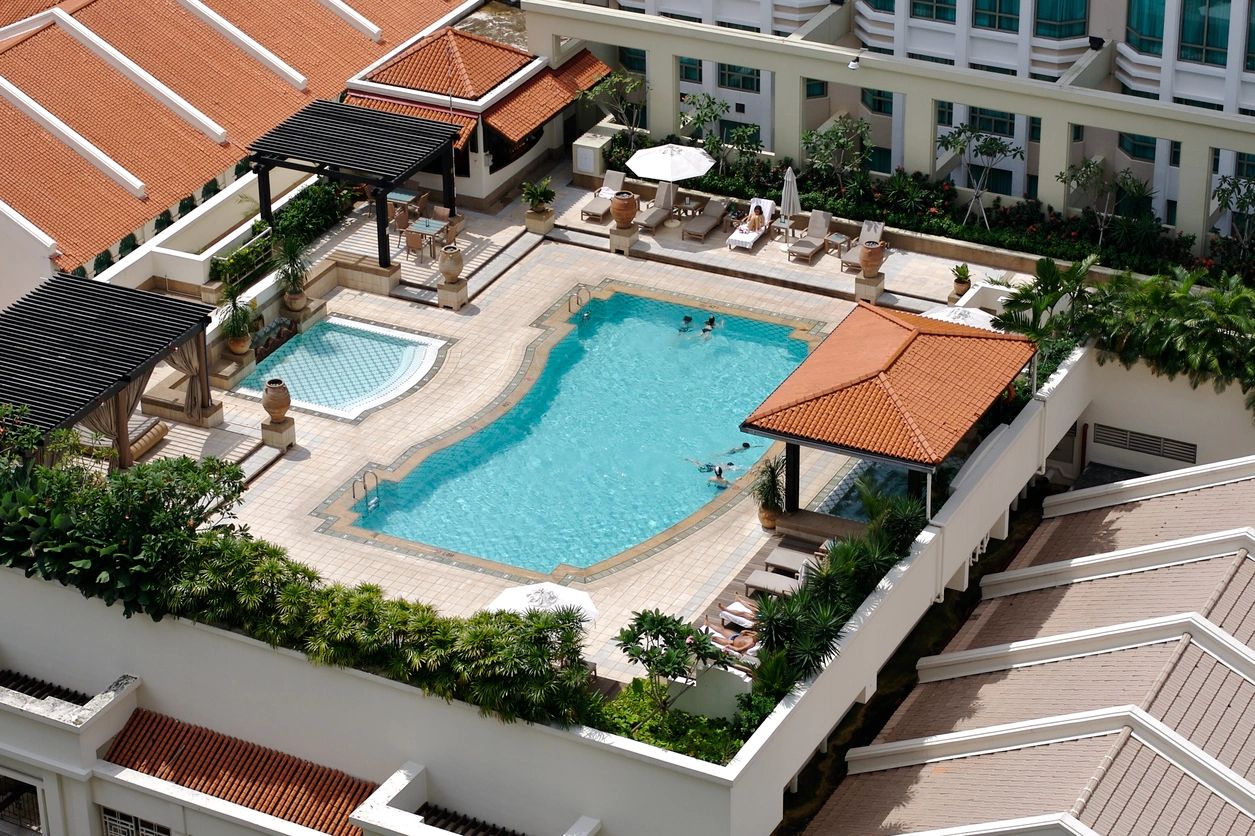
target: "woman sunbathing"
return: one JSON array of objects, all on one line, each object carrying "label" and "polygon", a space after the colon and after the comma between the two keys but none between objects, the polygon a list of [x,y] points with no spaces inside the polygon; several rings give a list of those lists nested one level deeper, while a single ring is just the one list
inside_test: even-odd
[{"label": "woman sunbathing", "polygon": [[746,220],[740,227],[738,231],[743,232],[757,232],[763,229],[766,225],[766,220],[761,205],[755,205]]},{"label": "woman sunbathing", "polygon": [[759,604],[755,601],[736,594],[733,600],[727,603],[718,600],[715,604],[719,607],[721,620],[725,624],[730,624],[745,628],[754,628]]}]

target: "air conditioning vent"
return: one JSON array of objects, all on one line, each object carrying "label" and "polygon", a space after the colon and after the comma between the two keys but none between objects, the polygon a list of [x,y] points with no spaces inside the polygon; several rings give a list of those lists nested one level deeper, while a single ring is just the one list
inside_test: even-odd
[{"label": "air conditioning vent", "polygon": [[1195,444],[1146,434],[1100,424],[1094,424],[1094,443],[1184,462],[1190,464],[1195,464],[1197,460],[1197,448]]}]

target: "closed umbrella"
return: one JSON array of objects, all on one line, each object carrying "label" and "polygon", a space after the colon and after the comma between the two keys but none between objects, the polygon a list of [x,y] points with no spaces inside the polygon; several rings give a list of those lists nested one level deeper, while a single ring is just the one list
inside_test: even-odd
[{"label": "closed umbrella", "polygon": [[516,587],[505,590],[485,608],[490,611],[502,611],[525,612],[529,610],[538,610],[551,611],[563,608],[577,608],[589,623],[594,622],[597,616],[597,610],[590,596],[585,592],[549,582],[540,583]]},{"label": "closed umbrella", "polygon": [[[795,215],[800,214],[802,210],[796,182],[796,176],[792,168],[788,167],[785,173],[780,206],[781,218],[790,219]],[[783,251],[787,251],[789,245],[787,241],[779,247]]]}]

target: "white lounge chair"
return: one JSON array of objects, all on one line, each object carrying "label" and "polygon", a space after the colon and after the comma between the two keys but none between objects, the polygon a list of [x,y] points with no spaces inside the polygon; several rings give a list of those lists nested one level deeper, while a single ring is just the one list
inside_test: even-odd
[{"label": "white lounge chair", "polygon": [[729,249],[740,247],[752,250],[759,240],[766,234],[775,214],[775,205],[773,200],[758,198],[754,198],[750,200],[748,218],[756,206],[761,206],[765,220],[763,227],[752,232],[744,222],[734,230],[727,240]]},{"label": "white lounge chair", "polygon": [[685,222],[682,229],[682,240],[688,240],[692,239],[702,242],[722,221],[725,211],[725,204],[722,200],[710,199],[703,208],[701,213]]},{"label": "white lounge chair", "polygon": [[752,594],[756,592],[763,592],[776,595],[790,595],[797,591],[802,582],[799,578],[792,578],[779,574],[762,570],[754,570],[746,580],[745,583],[747,594]]},{"label": "white lounge chair", "polygon": [[611,207],[610,200],[616,192],[624,189],[625,172],[613,170],[607,170],[603,178],[603,185],[593,193],[592,199],[581,208],[581,219],[595,218],[599,222],[603,222]]},{"label": "white lounge chair", "polygon": [[787,256],[790,261],[795,258],[805,258],[810,265],[819,254],[824,251],[831,219],[828,213],[814,209],[810,215],[806,236],[788,245]]}]

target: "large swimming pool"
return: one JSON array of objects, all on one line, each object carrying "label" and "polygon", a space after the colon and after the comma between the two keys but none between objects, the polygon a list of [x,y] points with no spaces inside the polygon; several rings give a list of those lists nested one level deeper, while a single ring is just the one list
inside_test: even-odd
[{"label": "large swimming pool", "polygon": [[[792,337],[790,327],[747,318],[720,316],[710,338],[700,332],[709,311],[617,292],[606,299],[594,299],[572,318],[576,328],[553,346],[541,376],[516,405],[489,426],[428,456],[400,482],[382,482],[374,510],[357,505],[359,527],[545,574],[564,562],[583,569],[632,547],[688,517],[720,492],[697,464],[734,462],[730,478],[736,479],[766,451],[766,441],[740,433],[737,426],[807,354],[807,342]],[[691,331],[679,331],[684,315],[694,317]]]},{"label": "large swimming pool", "polygon": [[346,419],[357,419],[362,413],[396,398],[417,384],[433,366],[444,341],[341,317],[329,317],[290,339],[258,364],[255,370],[238,385],[236,392],[260,398],[265,382],[272,378],[283,379],[291,394],[293,406]]}]

